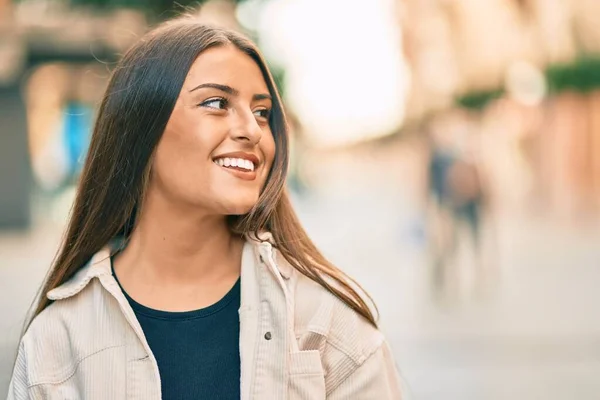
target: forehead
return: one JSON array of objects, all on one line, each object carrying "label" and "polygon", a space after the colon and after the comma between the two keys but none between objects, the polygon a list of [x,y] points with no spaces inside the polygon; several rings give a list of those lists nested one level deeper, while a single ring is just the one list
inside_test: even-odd
[{"label": "forehead", "polygon": [[256,93],[260,92],[268,93],[267,86],[260,68],[252,58],[232,45],[209,48],[199,55],[191,66],[184,85],[189,89],[203,83],[216,83],[229,85],[240,91],[248,90]]}]

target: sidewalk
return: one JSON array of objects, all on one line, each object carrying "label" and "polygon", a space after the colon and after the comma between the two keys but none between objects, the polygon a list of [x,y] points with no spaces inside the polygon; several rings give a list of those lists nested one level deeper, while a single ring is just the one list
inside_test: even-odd
[{"label": "sidewalk", "polygon": [[[576,231],[524,216],[504,217],[499,223],[499,255],[496,273],[462,293],[439,300],[431,288],[423,255],[389,227],[395,224],[405,226],[411,223],[410,212],[393,204],[404,205],[400,198],[393,200],[372,192],[362,196],[358,193],[319,201],[319,208],[325,210],[322,214],[309,212],[303,218],[333,261],[349,270],[374,297],[380,308],[383,327],[395,352],[398,363],[415,399],[423,400],[578,399],[600,399],[600,318],[596,305],[600,303],[600,259],[599,232]],[[340,236],[332,238],[326,230],[341,231]],[[467,273],[470,266],[460,265]],[[327,228],[319,221],[328,220]]]}]

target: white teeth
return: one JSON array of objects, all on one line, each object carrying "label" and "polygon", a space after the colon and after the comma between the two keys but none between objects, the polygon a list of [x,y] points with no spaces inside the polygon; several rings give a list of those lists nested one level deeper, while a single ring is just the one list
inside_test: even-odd
[{"label": "white teeth", "polygon": [[252,161],[239,158],[222,158],[215,160],[215,163],[223,167],[236,167],[245,169],[250,171],[254,171],[255,167],[254,163]]}]

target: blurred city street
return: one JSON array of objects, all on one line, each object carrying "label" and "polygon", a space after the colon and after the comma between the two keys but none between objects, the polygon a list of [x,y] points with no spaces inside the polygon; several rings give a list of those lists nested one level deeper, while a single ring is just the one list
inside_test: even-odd
[{"label": "blurred city street", "polygon": [[[470,276],[468,263],[461,264],[462,275],[452,290],[441,298],[430,283],[422,235],[419,231],[418,211],[407,199],[401,185],[382,184],[388,165],[377,163],[360,173],[352,162],[342,160],[329,163],[318,186],[303,197],[295,197],[299,212],[307,228],[326,255],[360,281],[373,296],[380,309],[382,327],[388,337],[412,398],[425,400],[444,399],[470,400],[539,399],[598,399],[600,392],[600,314],[596,311],[600,300],[597,284],[600,280],[598,234],[562,229],[526,216],[505,216],[499,223],[499,246],[496,270],[479,279]],[[19,282],[19,285],[5,285],[0,295],[1,331],[0,393],[5,392],[18,335],[25,310],[42,278],[60,238],[60,224],[47,221],[29,233],[3,233],[0,242],[0,278],[2,282]]]},{"label": "blurred city street", "polygon": [[237,30],[255,41],[266,59],[286,109],[289,128],[289,157],[288,188],[302,222],[324,255],[363,285],[379,307],[381,326],[390,343],[406,386],[406,398],[421,400],[600,400],[600,77],[599,0],[490,0],[422,1],[396,0],[167,0],[154,2],[122,0],[0,0],[0,316],[0,399],[6,392],[25,315],[57,251],[88,152],[98,109],[117,61],[143,34],[162,22],[185,12],[198,21]]}]

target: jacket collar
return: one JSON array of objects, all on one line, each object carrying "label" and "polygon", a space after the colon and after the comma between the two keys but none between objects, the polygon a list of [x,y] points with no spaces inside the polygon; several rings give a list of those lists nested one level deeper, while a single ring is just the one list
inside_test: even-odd
[{"label": "jacket collar", "polygon": [[259,257],[260,261],[267,264],[271,261],[272,266],[277,270],[273,272],[279,273],[286,280],[290,278],[293,272],[293,266],[287,262],[287,260],[277,252],[276,244],[272,234],[269,232],[261,232],[255,235],[247,235],[246,238],[248,242],[258,248]]},{"label": "jacket collar", "polygon": [[104,275],[112,275],[111,266],[111,246],[106,246],[92,257],[90,261],[75,274],[71,279],[47,293],[48,300],[62,300],[74,296],[86,287],[89,282],[94,278],[103,276]]},{"label": "jacket collar", "polygon": [[[114,250],[114,245],[107,245],[93,256],[88,263],[77,272],[71,279],[59,286],[51,290],[47,294],[47,298],[51,300],[62,300],[74,296],[84,289],[93,278],[112,275],[111,262],[111,256]],[[254,247],[255,253],[263,263],[272,267],[274,273],[279,273],[285,280],[289,279],[293,271],[293,267],[282,257],[278,256],[274,244],[273,235],[269,232],[261,232],[259,233],[246,235],[246,244]]]}]

